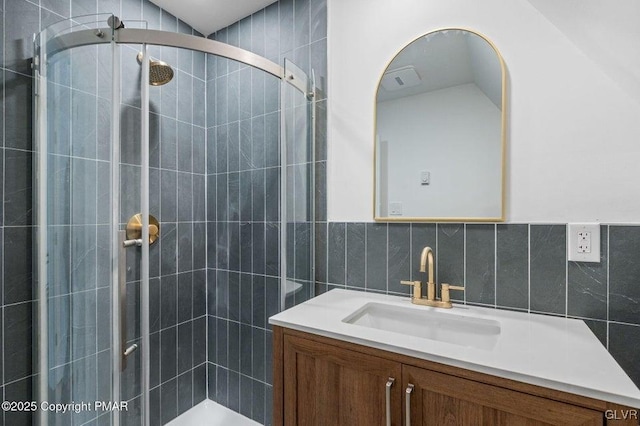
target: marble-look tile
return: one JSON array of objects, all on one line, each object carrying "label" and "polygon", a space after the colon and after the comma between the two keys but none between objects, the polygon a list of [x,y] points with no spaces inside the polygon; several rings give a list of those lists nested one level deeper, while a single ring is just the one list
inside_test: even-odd
[{"label": "marble-look tile", "polygon": [[[77,360],[91,354],[95,354],[97,350],[97,325],[96,312],[97,304],[95,291],[86,291],[71,294],[71,353],[74,360]],[[128,327],[129,336],[133,330],[133,327]]]},{"label": "marble-look tile", "polygon": [[193,329],[193,325],[192,321],[187,321],[177,326],[177,373],[182,374],[188,371],[193,367],[192,362],[192,355]]},{"label": "marble-look tile", "polygon": [[[496,230],[495,225],[473,224],[466,224],[466,236],[465,295],[466,302],[494,305],[496,301],[495,289],[496,285],[495,278],[495,273],[496,269],[495,258]],[[462,299],[461,295],[456,295],[455,292],[451,296]]]},{"label": "marble-look tile", "polygon": [[190,173],[179,172],[177,175],[177,220],[181,222],[189,222],[193,221],[193,175]]},{"label": "marble-look tile", "polygon": [[252,329],[253,365],[253,377],[258,380],[265,381],[266,357],[265,353],[266,349],[266,341],[265,343],[266,335],[264,329],[253,327]]},{"label": "marble-look tile", "polygon": [[[4,125],[4,146],[7,148],[16,148],[20,150],[32,150],[32,118],[31,99],[33,79],[29,77],[6,71],[4,73],[4,91],[5,105],[10,107],[4,107],[4,116],[5,120]],[[22,44],[27,45],[31,45],[30,41]],[[16,20],[20,23],[20,18]],[[21,0],[20,3],[26,3]]]},{"label": "marble-look tile", "polygon": [[594,319],[607,320],[607,288],[608,252],[607,248],[608,234],[608,226],[601,226],[600,263],[582,262],[568,262],[567,314],[571,316],[575,316]]},{"label": "marble-look tile", "polygon": [[206,199],[205,176],[201,175],[193,174],[192,177],[192,196],[193,208],[192,212],[193,216],[192,220],[195,222],[202,222],[206,221]]},{"label": "marble-look tile", "polygon": [[33,306],[31,302],[27,302],[4,307],[4,329],[2,334],[5,342],[4,353],[4,383],[11,382],[29,376],[32,372],[32,365],[31,361],[32,349],[32,312]]},{"label": "marble-look tile", "polygon": [[160,283],[160,328],[163,329],[177,325],[177,279],[176,275],[170,275],[168,276],[162,276]]},{"label": "marble-look tile", "polygon": [[160,175],[160,221],[163,222],[175,222],[177,219],[177,172],[166,170],[161,170]]},{"label": "marble-look tile", "polygon": [[266,192],[265,181],[266,171],[262,169],[252,171],[252,219],[256,222],[261,222],[265,220],[266,208],[265,202],[266,200]]},{"label": "marble-look tile", "polygon": [[327,241],[328,249],[328,282],[335,284],[345,284],[345,243],[346,223],[330,222],[328,225],[328,237]]},{"label": "marble-look tile", "polygon": [[609,269],[609,320],[636,324],[640,324],[640,286],[638,286],[638,277],[640,277],[640,264],[637,260],[637,256],[640,251],[640,227],[632,226],[610,226]]},{"label": "marble-look tile", "polygon": [[237,371],[239,370],[239,361],[241,349],[240,346],[240,324],[234,321],[229,321],[228,326],[228,339],[227,348],[229,361],[228,363],[228,367],[230,370]]},{"label": "marble-look tile", "polygon": [[161,423],[165,424],[177,417],[178,412],[177,409],[177,379],[174,378],[162,384],[160,388],[161,390],[160,395],[161,403],[160,407],[161,411]]},{"label": "marble-look tile", "polygon": [[177,170],[177,121],[171,117],[162,116],[160,119],[160,160],[161,168],[169,170]]},{"label": "marble-look tile", "polygon": [[[303,222],[295,224],[294,246],[295,276],[296,280],[301,280],[309,282],[313,280],[311,266],[311,228],[312,224]],[[296,297],[300,294],[296,293]]]},{"label": "marble-look tile", "polygon": [[366,240],[366,235],[365,230],[367,226],[363,223],[346,223],[346,285],[352,287],[365,287],[365,280],[366,272],[365,268],[366,250],[365,244]]},{"label": "marble-look tile", "polygon": [[279,165],[280,159],[280,114],[277,112],[266,114],[265,119],[265,132],[264,136],[265,156],[265,167],[274,167]]},{"label": "marble-look tile", "polygon": [[640,361],[637,348],[640,346],[640,327],[632,325],[620,324],[613,322],[609,324],[609,351],[616,360],[634,382],[636,386],[640,386]]},{"label": "marble-look tile", "polygon": [[567,271],[566,250],[566,225],[530,225],[530,309],[534,311],[564,315],[566,311],[566,275]]},{"label": "marble-look tile", "polygon": [[240,167],[240,136],[239,123],[236,121],[228,123],[228,153],[227,151],[228,171],[231,172],[235,172],[239,171]]},{"label": "marble-look tile", "polygon": [[230,222],[227,224],[229,237],[228,244],[228,248],[229,258],[228,269],[232,271],[240,271],[240,248],[241,242],[240,237],[240,222]]},{"label": "marble-look tile", "polygon": [[265,170],[265,217],[266,221],[276,222],[279,220],[280,210],[279,200],[280,192],[280,170],[277,168],[270,168]]},{"label": "marble-look tile", "polygon": [[[193,365],[197,366],[205,362],[207,357],[207,318],[203,316],[193,321]],[[212,343],[216,343],[214,338]]]},{"label": "marble-look tile", "polygon": [[177,124],[177,170],[184,172],[191,172],[193,163],[193,152],[192,129],[193,125],[180,121]]},{"label": "marble-look tile", "polygon": [[265,272],[269,275],[278,276],[280,272],[280,225],[276,222],[269,222],[265,224]]},{"label": "marble-look tile", "polygon": [[229,272],[228,295],[228,319],[235,321],[239,321],[240,317],[242,299],[241,298],[241,285],[240,274],[236,272]]},{"label": "marble-look tile", "polygon": [[585,319],[584,322],[590,329],[606,349],[608,340],[607,337],[607,330],[608,326],[606,321],[593,320],[589,319]]},{"label": "marble-look tile", "polygon": [[[84,397],[93,400],[96,396],[96,377],[97,359],[96,355],[91,355],[75,361],[71,366],[72,386],[72,400],[77,401],[82,401]],[[125,371],[122,378],[123,391],[122,398],[127,399],[132,396],[135,385],[134,381],[128,381],[129,375],[127,370],[135,371],[135,363],[131,363]],[[90,411],[74,414],[74,421],[83,422],[90,420],[93,413]]]},{"label": "marble-look tile", "polygon": [[265,239],[266,235],[265,223],[252,223],[252,234],[253,238],[252,245],[253,252],[252,257],[252,271],[256,274],[265,274],[267,253],[266,252],[266,243]]},{"label": "marble-look tile", "polygon": [[[8,227],[4,229],[4,236],[3,247],[7,248],[11,246],[11,250],[4,250],[4,263],[3,267],[4,277],[4,303],[8,304],[31,300],[32,298],[32,273],[33,265],[31,243],[33,230],[29,227]],[[62,292],[67,285],[60,289]],[[69,241],[65,238],[61,242]]]},{"label": "marble-look tile", "polygon": [[216,179],[216,193],[217,197],[216,208],[216,221],[221,222],[226,222],[228,219],[228,203],[229,199],[228,188],[228,174],[219,174]]},{"label": "marble-look tile", "polygon": [[420,272],[420,256],[424,247],[429,246],[435,250],[436,246],[436,224],[416,223],[411,223],[411,261],[412,267],[411,276],[411,280],[419,280],[424,281],[427,277],[426,273]]},{"label": "marble-look tile", "polygon": [[388,251],[387,260],[388,282],[388,291],[392,292],[409,294],[410,290],[409,286],[401,285],[400,280],[409,280],[411,273],[411,228],[409,224],[397,223],[388,224]]},{"label": "marble-look tile", "polygon": [[252,363],[252,356],[253,352],[252,341],[252,327],[247,324],[240,324],[240,345],[243,349],[240,354],[240,371],[243,375],[250,376],[253,374]]},{"label": "marble-look tile", "polygon": [[[317,222],[315,226],[315,261],[316,275],[315,279],[320,282],[327,283],[327,268],[328,226],[327,222]],[[348,258],[347,260],[347,267],[348,265]]]},{"label": "marble-look tile", "polygon": [[263,115],[265,111],[265,75],[264,71],[252,68],[252,75],[251,79],[252,89],[252,113],[254,117],[257,117]]},{"label": "marble-look tile", "polygon": [[327,215],[327,165],[326,161],[315,162],[315,221],[326,221]]},{"label": "marble-look tile", "polygon": [[192,371],[189,371],[177,377],[178,411],[178,415],[181,415],[193,406],[193,379],[194,379]]},{"label": "marble-look tile", "polygon": [[252,166],[255,168],[261,168],[265,167],[266,155],[268,154],[265,152],[266,146],[266,125],[265,116],[262,115],[256,116],[254,111],[254,116],[251,120],[251,139],[252,145],[251,152]]},{"label": "marble-look tile", "polygon": [[191,308],[193,313],[193,318],[195,319],[207,314],[207,274],[204,269],[199,271],[193,271],[193,304]]},{"label": "marble-look tile", "polygon": [[177,227],[175,223],[163,223],[161,226],[160,246],[161,252],[161,275],[167,275],[177,273]]},{"label": "marble-look tile", "polygon": [[193,267],[193,223],[179,223],[177,230],[177,238],[178,250],[177,254],[178,272],[192,271]]},{"label": "marble-look tile", "polygon": [[178,275],[177,286],[177,323],[179,324],[193,319],[193,314],[192,310],[193,302],[193,272],[185,272]]},{"label": "marble-look tile", "polygon": [[367,289],[387,291],[387,250],[388,242],[387,233],[388,225],[383,223],[366,223],[366,283],[365,285]]},{"label": "marble-look tile", "polygon": [[436,258],[436,282],[440,283],[444,282],[453,285],[464,285],[464,224],[437,224],[437,248],[434,250]]},{"label": "marble-look tile", "polygon": [[529,305],[529,227],[525,224],[498,224],[496,245],[497,257],[496,280],[496,302],[497,306],[509,308],[528,309]]},{"label": "marble-look tile", "polygon": [[202,364],[193,370],[193,405],[196,405],[201,402],[207,398],[207,376],[206,365]]}]

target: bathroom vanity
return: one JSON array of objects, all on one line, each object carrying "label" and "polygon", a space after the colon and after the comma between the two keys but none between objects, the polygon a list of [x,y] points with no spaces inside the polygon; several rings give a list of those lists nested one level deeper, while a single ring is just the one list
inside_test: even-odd
[{"label": "bathroom vanity", "polygon": [[412,305],[407,298],[343,290],[333,290],[270,318],[274,333],[273,349],[274,365],[274,425],[415,425],[438,424],[501,425],[520,424],[595,425],[612,424],[637,425],[640,402],[640,392],[584,323],[578,320],[458,305],[449,310]]}]

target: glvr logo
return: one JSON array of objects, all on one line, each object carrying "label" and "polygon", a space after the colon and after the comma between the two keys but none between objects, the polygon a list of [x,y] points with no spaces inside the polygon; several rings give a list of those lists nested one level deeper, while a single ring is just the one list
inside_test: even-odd
[{"label": "glvr logo", "polygon": [[119,402],[115,401],[95,401],[95,411],[128,411],[128,402],[126,401]]},{"label": "glvr logo", "polygon": [[628,409],[624,410],[609,410],[605,411],[605,416],[607,420],[629,420],[633,419],[638,420],[638,410],[634,409]]}]

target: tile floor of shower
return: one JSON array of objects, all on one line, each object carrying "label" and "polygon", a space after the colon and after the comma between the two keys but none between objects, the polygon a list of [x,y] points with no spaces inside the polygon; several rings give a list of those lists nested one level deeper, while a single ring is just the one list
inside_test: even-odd
[{"label": "tile floor of shower", "polygon": [[206,399],[165,425],[166,426],[255,426],[260,424],[240,414],[210,400]]}]

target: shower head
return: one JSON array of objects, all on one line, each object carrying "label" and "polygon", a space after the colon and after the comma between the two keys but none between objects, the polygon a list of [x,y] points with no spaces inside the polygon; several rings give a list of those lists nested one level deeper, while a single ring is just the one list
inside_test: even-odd
[{"label": "shower head", "polygon": [[[174,72],[170,65],[162,61],[151,58],[149,62],[149,84],[153,86],[160,86],[165,84],[171,81],[174,76]],[[142,52],[138,52],[137,59],[141,65],[143,56]]]}]

